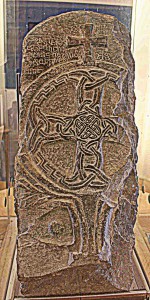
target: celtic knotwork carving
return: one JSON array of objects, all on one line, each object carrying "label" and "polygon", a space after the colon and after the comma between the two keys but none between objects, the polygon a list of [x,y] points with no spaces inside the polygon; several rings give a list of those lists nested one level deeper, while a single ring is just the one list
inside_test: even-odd
[{"label": "celtic knotwork carving", "polygon": [[[78,108],[77,113],[72,116],[58,116],[55,114],[44,114],[40,106],[46,97],[39,93],[38,97],[38,101],[34,101],[31,105],[29,119],[31,130],[28,142],[28,146],[31,154],[34,155],[43,142],[50,143],[63,140],[76,142],[76,161],[74,167],[74,171],[71,177],[61,175],[55,169],[51,177],[52,180],[56,180],[59,185],[72,190],[81,189],[87,186],[96,189],[101,190],[108,185],[109,179],[101,169],[101,153],[100,146],[103,140],[111,138],[115,141],[117,138],[117,124],[114,116],[107,118],[103,118],[99,109],[100,99],[104,83],[108,81],[115,81],[119,78],[117,75],[109,72],[101,71],[94,69],[90,70],[80,70],[74,71],[59,77],[51,82],[46,88],[45,93],[55,91],[63,84],[70,80],[76,83]],[[43,157],[41,159],[39,164],[43,169],[47,167]],[[86,93],[89,90],[92,94],[92,98],[87,98]],[[91,156],[92,163],[86,163]],[[39,131],[39,136],[35,135],[37,131]]]},{"label": "celtic knotwork carving", "polygon": [[101,132],[100,127],[100,123],[99,119],[95,116],[91,114],[87,115],[82,115],[77,118],[75,122],[76,130],[76,132],[77,136],[83,140],[89,139],[93,139],[93,140],[97,139],[100,135]]}]

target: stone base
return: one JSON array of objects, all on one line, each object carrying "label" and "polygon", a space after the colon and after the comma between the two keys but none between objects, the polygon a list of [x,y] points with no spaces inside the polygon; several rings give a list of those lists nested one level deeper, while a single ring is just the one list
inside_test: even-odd
[{"label": "stone base", "polygon": [[120,291],[117,289],[96,272],[98,266],[94,265],[89,265],[87,266],[77,267],[64,270],[57,273],[57,276],[49,275],[40,277],[30,278],[26,280],[22,283],[21,288],[23,294],[31,297],[32,296],[68,296],[68,295],[72,296],[90,294],[96,294],[108,292],[115,292]]},{"label": "stone base", "polygon": [[14,300],[49,300],[55,300],[53,299],[60,300],[64,300],[62,299],[69,300],[87,300],[85,299],[92,300],[103,300],[107,299],[116,300],[114,299],[123,300],[144,300],[149,299],[146,291],[140,291],[142,292],[136,291],[135,292],[125,293],[119,293],[107,294],[92,296],[74,297],[68,297],[62,298],[64,297],[58,298],[51,298],[47,297],[37,298],[15,298]]},{"label": "stone base", "polygon": [[[17,290],[15,300],[32,300],[32,296],[36,300],[52,300],[54,299],[61,300],[65,299],[66,300],[72,299],[77,300],[87,300],[120,299],[120,300],[125,299],[131,300],[134,299],[141,300],[147,299],[149,293],[148,291],[149,289],[145,278],[141,268],[138,261],[136,254],[134,253],[133,257],[133,261],[134,279],[130,292],[122,291],[117,290],[108,282],[101,276],[95,274],[95,266],[91,266],[88,269],[88,266],[82,267],[82,271],[78,268],[73,270],[71,269],[66,272],[66,270],[61,272],[60,273],[57,278],[52,276],[47,276],[40,278],[33,278],[25,282],[22,288],[22,292],[25,292],[27,296],[25,297],[19,292]],[[77,276],[75,276],[77,271],[78,275],[78,283],[75,279]],[[68,286],[70,286],[70,290],[68,290]],[[51,291],[49,286],[52,286]],[[101,288],[101,293],[99,292]]]}]

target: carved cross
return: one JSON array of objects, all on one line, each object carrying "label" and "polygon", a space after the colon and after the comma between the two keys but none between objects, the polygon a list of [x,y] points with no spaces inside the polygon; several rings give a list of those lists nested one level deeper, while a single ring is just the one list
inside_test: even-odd
[{"label": "carved cross", "polygon": [[93,24],[85,24],[84,31],[84,35],[83,37],[79,37],[75,36],[74,37],[68,36],[68,46],[69,48],[74,47],[81,46],[81,44],[84,48],[85,58],[85,62],[87,63],[92,62],[94,58],[92,49],[94,46],[100,48],[107,48],[107,37],[102,35],[97,37],[93,37],[93,33],[92,35],[93,29]]}]

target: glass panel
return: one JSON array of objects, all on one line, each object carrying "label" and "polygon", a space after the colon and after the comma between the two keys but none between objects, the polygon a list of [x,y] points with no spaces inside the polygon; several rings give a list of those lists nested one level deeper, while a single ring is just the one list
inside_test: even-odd
[{"label": "glass panel", "polygon": [[[1,0],[3,3],[3,15],[1,19],[1,30],[3,38],[1,40],[2,56],[2,60],[0,64],[0,118],[0,154],[1,158],[0,163],[0,189],[6,188],[8,194],[9,189],[12,185],[14,180],[14,164],[18,146],[18,126],[19,120],[18,113],[21,101],[20,86],[21,63],[22,59],[22,43],[25,36],[35,25],[49,17],[62,13],[78,10],[87,10],[105,14],[109,14],[116,17],[131,31],[132,5],[116,5],[116,1],[108,1],[113,4],[106,5],[105,1],[101,1],[105,4],[92,3],[72,2],[33,1],[5,0]],[[2,202],[6,202],[4,198]]]},{"label": "glass panel", "polygon": [[[3,8],[1,16],[1,27],[0,32],[2,37],[3,45],[1,46],[1,50],[0,77],[0,154],[1,158],[0,163],[0,208],[2,208],[1,212],[0,212],[2,216],[9,215],[10,209],[9,201],[10,199],[10,192],[13,192],[10,189],[13,184],[14,178],[14,161],[18,146],[18,114],[17,103],[16,68],[16,31],[15,8],[15,1],[13,0],[9,1],[3,0]],[[12,202],[10,207],[13,207],[13,203]],[[11,210],[12,213],[13,208]]]}]

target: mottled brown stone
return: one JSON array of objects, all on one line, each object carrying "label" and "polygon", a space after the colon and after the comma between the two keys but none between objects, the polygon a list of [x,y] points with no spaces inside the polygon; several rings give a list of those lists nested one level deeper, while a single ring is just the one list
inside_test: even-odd
[{"label": "mottled brown stone", "polygon": [[134,63],[130,49],[130,37],[125,27],[114,17],[91,12],[79,11],[64,14],[50,18],[35,27],[25,38],[23,48],[22,81],[22,106],[20,116],[20,125],[19,150],[16,160],[16,208],[18,219],[18,274],[22,289],[22,294],[28,296],[42,296],[91,294],[129,290],[133,280],[132,261],[132,252],[134,244],[133,226],[135,222],[137,206],[136,154],[137,140],[137,131],[134,121]]}]

